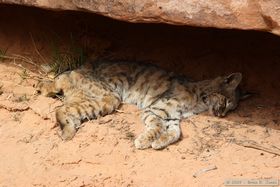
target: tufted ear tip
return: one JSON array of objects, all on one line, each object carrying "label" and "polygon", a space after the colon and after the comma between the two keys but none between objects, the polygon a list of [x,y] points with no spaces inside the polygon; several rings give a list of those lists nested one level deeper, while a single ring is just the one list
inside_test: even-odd
[{"label": "tufted ear tip", "polygon": [[227,87],[234,89],[239,85],[242,79],[242,73],[238,72],[234,73],[233,73],[225,77],[224,83],[228,86]]},{"label": "tufted ear tip", "polygon": [[257,95],[257,93],[248,91],[240,90],[239,91],[239,99],[242,100],[246,99],[255,95]]},{"label": "tufted ear tip", "polygon": [[226,79],[227,80],[230,82],[230,81],[239,80],[241,81],[242,79],[242,73],[238,72],[234,72],[236,73],[233,73],[227,76]]}]

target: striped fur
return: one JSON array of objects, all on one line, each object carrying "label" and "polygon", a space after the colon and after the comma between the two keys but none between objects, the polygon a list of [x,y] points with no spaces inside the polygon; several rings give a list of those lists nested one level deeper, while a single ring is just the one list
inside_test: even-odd
[{"label": "striped fur", "polygon": [[62,93],[65,97],[63,106],[56,110],[56,118],[62,130],[62,139],[67,140],[72,139],[80,125],[85,120],[92,119],[112,113],[123,102],[137,105],[143,111],[142,116],[142,120],[145,125],[145,130],[138,137],[135,141],[136,148],[141,149],[152,148],[157,149],[161,149],[175,142],[179,139],[181,134],[180,125],[180,119],[209,110],[211,114],[222,117],[229,111],[235,109],[239,100],[237,87],[241,80],[242,76],[240,73],[235,73],[228,76],[222,76],[211,80],[207,80],[196,82],[189,81],[183,77],[176,76],[173,72],[168,72],[150,64],[144,64],[129,62],[97,62],[92,69],[88,69],[82,68],[61,74],[52,82],[42,82],[38,84],[38,92],[46,96],[53,96],[58,93]]}]

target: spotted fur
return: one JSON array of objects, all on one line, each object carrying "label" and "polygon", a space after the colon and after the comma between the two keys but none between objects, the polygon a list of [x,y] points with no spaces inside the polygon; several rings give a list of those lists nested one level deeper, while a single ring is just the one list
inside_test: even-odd
[{"label": "spotted fur", "polygon": [[142,120],[145,126],[145,130],[136,138],[135,143],[136,148],[141,149],[151,148],[156,149],[161,149],[175,142],[179,139],[181,134],[180,125],[180,120],[207,110],[212,114],[221,117],[225,116],[227,112],[236,108],[239,98],[239,93],[237,88],[242,78],[241,73],[234,73],[228,76],[221,76],[213,79],[196,82],[190,81],[183,77],[178,77],[174,73],[168,72],[153,65],[128,62],[99,62],[91,69],[82,68],[64,73],[60,75],[52,82],[42,82],[38,84],[38,92],[46,96],[53,96],[61,92],[65,97],[63,106],[56,110],[56,118],[62,130],[62,139],[67,140],[72,139],[83,121],[92,119],[109,114],[119,107],[121,102],[133,104],[137,105],[142,111]]}]

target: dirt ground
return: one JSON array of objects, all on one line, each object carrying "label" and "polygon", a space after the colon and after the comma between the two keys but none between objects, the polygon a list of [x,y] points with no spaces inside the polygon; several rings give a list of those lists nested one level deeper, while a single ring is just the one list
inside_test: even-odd
[{"label": "dirt ground", "polygon": [[[86,122],[72,141],[64,142],[59,138],[59,128],[55,126],[54,109],[61,104],[59,100],[34,95],[34,89],[32,85],[37,82],[32,79],[22,77],[22,69],[5,64],[0,64],[0,79],[3,86],[0,98],[0,143],[1,147],[0,156],[0,186],[111,186],[223,186],[223,182],[227,179],[237,178],[248,179],[279,179],[280,159],[279,129],[280,113],[280,105],[270,105],[258,99],[252,99],[241,104],[238,110],[232,113],[228,117],[221,119],[204,114],[192,117],[182,122],[183,135],[180,141],[163,150],[158,151],[152,150],[135,150],[133,140],[143,129],[139,116],[140,112],[135,106],[123,105],[118,112],[96,120]],[[207,172],[200,171],[211,168],[215,168]],[[254,148],[243,147],[258,145]],[[262,150],[257,150],[259,145]],[[29,73],[29,77],[35,76]]]},{"label": "dirt ground", "polygon": [[[0,167],[0,187],[21,186],[148,186],[223,186],[226,179],[280,179],[280,71],[280,38],[270,34],[248,31],[230,31],[212,30],[161,25],[130,24],[73,12],[68,13],[52,12],[29,8],[6,6],[0,6],[0,49],[8,49],[7,55],[15,54],[31,58],[36,65],[13,59],[0,60]],[[104,49],[114,57],[133,60],[150,60],[167,69],[187,75],[198,80],[237,71],[242,72],[244,77],[242,87],[256,93],[253,97],[241,102],[237,109],[224,118],[217,118],[204,113],[182,121],[181,126],[183,134],[180,141],[160,151],[150,150],[136,150],[132,142],[143,129],[140,119],[140,111],[133,105],[124,105],[115,113],[99,119],[86,122],[71,142],[63,142],[58,135],[60,131],[55,122],[54,109],[62,104],[58,99],[47,98],[34,95],[34,87],[40,75],[38,69],[43,60],[38,55],[38,51],[47,59],[50,54],[48,47],[51,36],[46,35],[52,28],[57,35],[66,36],[70,33],[78,33],[81,41],[85,41],[90,52],[96,52],[96,45],[90,46],[99,39],[98,45],[105,45]],[[30,32],[33,36],[38,50],[36,51],[30,39]],[[76,27],[75,23],[82,20],[83,27]],[[67,44],[67,38],[60,39]]]}]

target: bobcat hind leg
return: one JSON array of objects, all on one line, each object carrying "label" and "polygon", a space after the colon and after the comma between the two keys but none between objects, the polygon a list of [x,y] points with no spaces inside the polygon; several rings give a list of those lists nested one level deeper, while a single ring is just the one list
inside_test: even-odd
[{"label": "bobcat hind leg", "polygon": [[72,139],[81,125],[83,121],[88,120],[95,119],[98,117],[106,115],[111,113],[118,107],[120,103],[120,99],[113,95],[107,95],[98,99],[96,98],[88,98],[84,99],[79,102],[79,98],[76,99],[72,97],[73,103],[69,102],[63,106],[56,110],[56,117],[57,121],[60,126],[61,130],[62,130],[61,137],[64,140],[68,140]]}]

